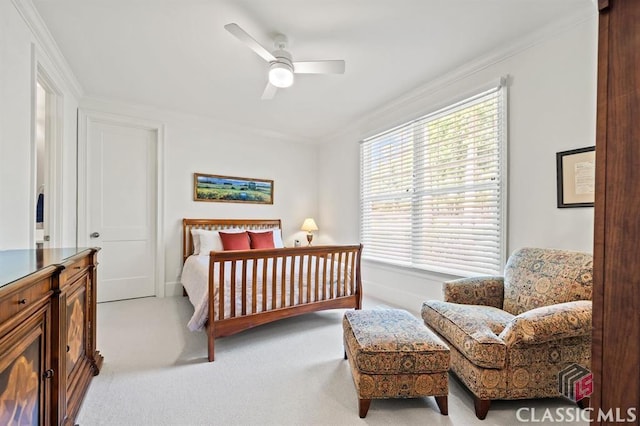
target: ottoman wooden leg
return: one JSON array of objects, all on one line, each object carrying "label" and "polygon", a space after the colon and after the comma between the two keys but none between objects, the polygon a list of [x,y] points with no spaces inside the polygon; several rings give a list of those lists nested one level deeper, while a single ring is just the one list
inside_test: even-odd
[{"label": "ottoman wooden leg", "polygon": [[359,417],[361,418],[365,418],[368,412],[371,403],[371,399],[363,399],[359,398]]},{"label": "ottoman wooden leg", "polygon": [[585,409],[590,407],[590,398],[586,397],[588,398],[584,398],[577,402],[578,407],[582,409]]},{"label": "ottoman wooden leg", "polygon": [[344,358],[346,360],[348,359],[347,350],[347,346],[346,339],[347,338],[343,339]]},{"label": "ottoman wooden leg", "polygon": [[474,396],[474,398],[475,412],[478,419],[483,420],[485,419],[490,407],[491,401],[492,400],[484,400]]},{"label": "ottoman wooden leg", "polygon": [[446,396],[435,396],[435,399],[440,411],[442,415],[448,415],[448,397]]}]

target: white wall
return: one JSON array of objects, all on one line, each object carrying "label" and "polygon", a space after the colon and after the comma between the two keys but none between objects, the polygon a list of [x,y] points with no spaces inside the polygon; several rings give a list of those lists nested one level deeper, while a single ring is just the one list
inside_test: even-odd
[{"label": "white wall", "polygon": [[[595,113],[597,20],[593,17],[527,48],[492,61],[478,61],[426,85],[369,114],[349,128],[316,147],[205,118],[89,99],[82,106],[164,123],[165,128],[164,209],[165,278],[172,294],[181,264],[181,218],[186,217],[209,217],[282,218],[286,243],[305,238],[299,227],[304,217],[314,216],[320,228],[317,242],[353,243],[359,241],[359,140],[406,119],[426,113],[446,101],[506,74],[510,74],[509,137],[509,202],[508,251],[527,245],[565,248],[592,251],[593,209],[556,209],[555,152],[592,145],[595,140]],[[75,196],[76,110],[81,93],[73,76],[66,73],[45,34],[29,27],[11,0],[0,0],[0,236],[0,249],[28,247],[34,211],[31,136],[31,107],[34,52],[62,92],[64,121],[63,126],[61,195],[63,216],[61,245],[73,245],[75,241]],[[445,276],[364,263],[363,276],[367,293],[416,311],[423,299],[440,297],[440,284]],[[268,178],[275,180],[275,204],[271,206],[193,202],[191,190],[193,172]]]},{"label": "white wall", "polygon": [[[209,118],[94,99],[82,99],[81,108],[157,122],[164,126],[164,229],[165,278],[167,295],[182,294],[178,285],[182,262],[182,218],[264,218],[282,219],[284,244],[293,245],[294,238],[303,239],[305,234],[299,229],[306,216],[317,216],[317,165],[314,159],[316,147],[287,139],[280,136],[219,122]],[[193,201],[193,172],[274,180],[274,205],[204,202]]]},{"label": "white wall", "polygon": [[[285,243],[292,244],[294,238],[303,239],[304,235],[299,228],[305,216],[317,216],[317,166],[314,161],[315,147],[284,139],[281,135],[268,134],[220,123],[210,119],[133,106],[86,99],[83,105],[109,113],[122,114],[163,123],[165,131],[164,159],[164,242],[165,279],[169,285],[168,295],[178,289],[176,284],[181,266],[181,218],[186,217],[255,218],[282,218]],[[0,249],[29,248],[34,227],[35,206],[35,172],[31,165],[36,152],[32,145],[32,103],[35,62],[41,63],[61,93],[62,124],[60,193],[62,218],[59,246],[74,246],[76,241],[76,113],[81,90],[60,54],[30,2],[0,0],[0,203]],[[192,181],[194,172],[274,179],[274,205],[194,202],[192,198]]]},{"label": "white wall", "polygon": [[25,247],[29,241],[30,220],[27,214],[30,205],[31,187],[31,178],[28,166],[31,161],[30,133],[31,107],[31,33],[9,0],[0,1],[0,43],[0,111],[0,198],[2,205],[0,212],[0,248]]},{"label": "white wall", "polygon": [[35,62],[40,63],[60,91],[62,98],[62,123],[60,147],[60,194],[62,215],[58,245],[75,245],[75,165],[77,90],[68,84],[70,77],[42,43],[42,38],[37,36],[27,24],[12,1],[0,0],[0,249],[29,248],[35,224],[35,201],[36,191],[34,163],[35,149],[32,145],[32,104]]},{"label": "white wall", "polygon": [[[555,152],[595,145],[597,44],[597,16],[588,17],[545,36],[540,33],[518,43],[526,47],[478,60],[418,89],[372,112],[351,127],[322,145],[318,156],[320,223],[329,235],[323,235],[323,239],[346,243],[359,239],[359,141],[384,129],[424,114],[501,76],[509,74],[508,217],[508,253],[524,246],[554,247],[591,252],[593,243],[593,208],[557,209]],[[447,276],[363,262],[364,293],[415,311],[419,310],[422,301],[429,298],[441,298],[441,283]]]},{"label": "white wall", "polygon": [[[158,122],[164,126],[164,207],[163,215],[165,279],[169,294],[177,292],[178,275],[181,268],[181,221],[182,217],[225,218],[282,218],[285,244],[293,244],[294,239],[304,239],[304,234],[299,228],[304,218],[310,216],[317,217],[317,165],[314,159],[317,148],[270,133],[266,133],[215,121],[208,118],[85,98],[83,107]],[[29,248],[34,227],[35,207],[35,172],[31,166],[36,151],[31,145],[33,84],[35,61],[42,65],[62,94],[62,124],[60,193],[62,218],[59,246],[74,246],[76,241],[76,112],[82,91],[30,2],[0,0],[0,201],[0,249]],[[194,202],[192,198],[192,181],[194,172],[274,179],[274,205]]]}]

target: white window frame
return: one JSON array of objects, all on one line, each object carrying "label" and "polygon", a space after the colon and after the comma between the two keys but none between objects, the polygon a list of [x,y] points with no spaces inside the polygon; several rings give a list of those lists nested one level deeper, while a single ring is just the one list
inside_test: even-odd
[{"label": "white window frame", "polygon": [[[507,160],[508,108],[507,77],[502,77],[498,81],[477,89],[470,94],[447,103],[446,106],[435,109],[421,116],[362,140],[360,150],[360,235],[364,246],[363,259],[408,268],[435,272],[464,277],[482,275],[501,274],[506,260],[507,232]],[[498,232],[490,237],[498,240],[491,249],[492,264],[479,266],[470,261],[468,266],[459,260],[450,262],[431,262],[420,256],[416,224],[422,213],[419,208],[419,197],[416,193],[425,191],[425,187],[416,188],[416,170],[420,170],[420,155],[413,155],[410,162],[412,181],[411,187],[408,191],[411,195],[410,226],[407,230],[406,215],[399,227],[367,229],[366,221],[373,218],[373,215],[366,217],[365,203],[372,199],[367,197],[376,191],[365,192],[372,187],[365,181],[372,170],[365,162],[365,150],[368,143],[381,142],[386,135],[406,129],[409,134],[417,132],[411,128],[414,124],[426,123],[461,108],[466,104],[470,105],[477,99],[492,93],[496,92],[497,106],[497,113],[500,119],[497,131],[498,200],[496,206],[498,213]],[[382,248],[380,235],[386,232],[397,232],[394,236],[402,235],[411,247],[405,248],[397,244]],[[428,138],[422,137],[412,148],[414,153],[428,145]],[[406,166],[399,173],[407,173]],[[370,239],[370,250],[366,250]],[[416,139],[415,134],[409,138]],[[380,195],[382,201],[386,196]],[[408,143],[413,146],[413,141]]]}]

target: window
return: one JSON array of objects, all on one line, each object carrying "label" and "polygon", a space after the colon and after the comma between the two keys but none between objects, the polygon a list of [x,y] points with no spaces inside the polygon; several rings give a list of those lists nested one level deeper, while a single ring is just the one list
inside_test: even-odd
[{"label": "window", "polygon": [[505,181],[506,173],[506,89],[501,85],[362,141],[361,147],[361,239],[364,245],[363,257],[366,259],[463,276],[501,273],[503,266],[504,252],[506,189]]}]

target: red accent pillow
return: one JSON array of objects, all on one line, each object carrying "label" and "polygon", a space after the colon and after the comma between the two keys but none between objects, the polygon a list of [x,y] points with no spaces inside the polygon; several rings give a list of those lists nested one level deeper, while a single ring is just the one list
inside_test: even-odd
[{"label": "red accent pillow", "polygon": [[251,249],[266,249],[275,248],[273,236],[273,231],[263,232],[258,233],[254,232],[248,231],[250,241],[250,245]]},{"label": "red accent pillow", "polygon": [[246,231],[239,233],[229,233],[219,232],[220,237],[222,242],[223,249],[226,251],[237,250],[249,250],[250,248],[249,237]]}]

